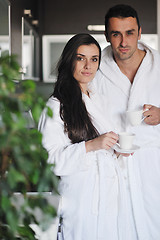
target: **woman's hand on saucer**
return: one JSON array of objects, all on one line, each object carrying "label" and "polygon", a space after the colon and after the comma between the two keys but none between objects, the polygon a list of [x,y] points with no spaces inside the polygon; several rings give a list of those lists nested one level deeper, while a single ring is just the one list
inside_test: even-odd
[{"label": "woman's hand on saucer", "polygon": [[94,151],[102,149],[108,150],[109,149],[114,145],[117,143],[118,139],[118,135],[115,133],[111,131],[112,132],[110,132],[103,134],[96,138],[88,141],[85,144],[86,148],[86,152]]}]

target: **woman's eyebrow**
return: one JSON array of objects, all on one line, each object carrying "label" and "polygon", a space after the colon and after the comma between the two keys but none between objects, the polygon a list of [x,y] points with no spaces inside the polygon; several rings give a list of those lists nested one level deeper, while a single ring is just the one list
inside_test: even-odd
[{"label": "woman's eyebrow", "polygon": [[77,55],[86,56],[83,54],[79,53],[75,54]]},{"label": "woman's eyebrow", "polygon": [[[85,57],[85,55],[80,53],[75,54],[78,55]],[[94,55],[91,57],[99,57],[99,55]]]}]

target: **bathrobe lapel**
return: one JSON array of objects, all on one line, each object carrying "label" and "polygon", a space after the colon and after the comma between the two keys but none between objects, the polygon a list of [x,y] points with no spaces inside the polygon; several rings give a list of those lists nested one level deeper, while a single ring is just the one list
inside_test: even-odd
[{"label": "bathrobe lapel", "polygon": [[83,95],[83,99],[85,103],[87,110],[88,111],[91,118],[93,124],[96,128],[100,134],[102,134],[112,130],[112,125],[109,119],[108,117],[107,119],[104,109],[106,104],[103,98],[104,96],[101,97],[98,93],[97,95],[93,89],[92,90],[90,94],[90,98],[84,94]]},{"label": "bathrobe lapel", "polygon": [[[114,60],[112,55],[112,51],[111,47],[112,46],[108,47],[104,50],[103,51],[102,56],[102,60],[104,57],[104,60],[101,65],[100,69],[107,78],[109,78],[109,82],[110,81],[116,86],[128,97],[129,97],[131,84],[128,78],[122,73],[117,65]],[[107,54],[107,58],[105,57]],[[110,76],[112,77],[109,77]]]}]

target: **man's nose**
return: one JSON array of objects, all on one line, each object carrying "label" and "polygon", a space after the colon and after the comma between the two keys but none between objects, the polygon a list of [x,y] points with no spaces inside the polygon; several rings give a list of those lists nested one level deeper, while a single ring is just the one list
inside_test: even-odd
[{"label": "man's nose", "polygon": [[127,45],[127,40],[125,36],[121,36],[121,46],[124,47]]}]

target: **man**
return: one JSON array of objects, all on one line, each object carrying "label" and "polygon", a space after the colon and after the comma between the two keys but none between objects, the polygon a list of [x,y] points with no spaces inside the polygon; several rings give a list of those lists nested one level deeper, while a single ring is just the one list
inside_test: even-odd
[{"label": "man", "polygon": [[[139,148],[133,155],[125,158],[120,156],[118,160],[122,167],[126,181],[126,185],[130,198],[130,208],[132,213],[133,233],[129,239],[148,240],[156,240],[160,239],[160,57],[157,51],[152,49],[148,46],[138,41],[141,37],[141,29],[136,11],[131,7],[127,5],[117,5],[109,9],[105,17],[105,36],[110,45],[103,50],[100,68],[93,82],[97,90],[106,97],[107,105],[107,116],[112,121],[113,131],[117,132],[124,131],[129,131],[135,133],[136,137],[135,143]],[[145,120],[138,126],[133,126],[126,121],[126,110],[137,110],[142,109],[147,110],[144,112]]]}]

